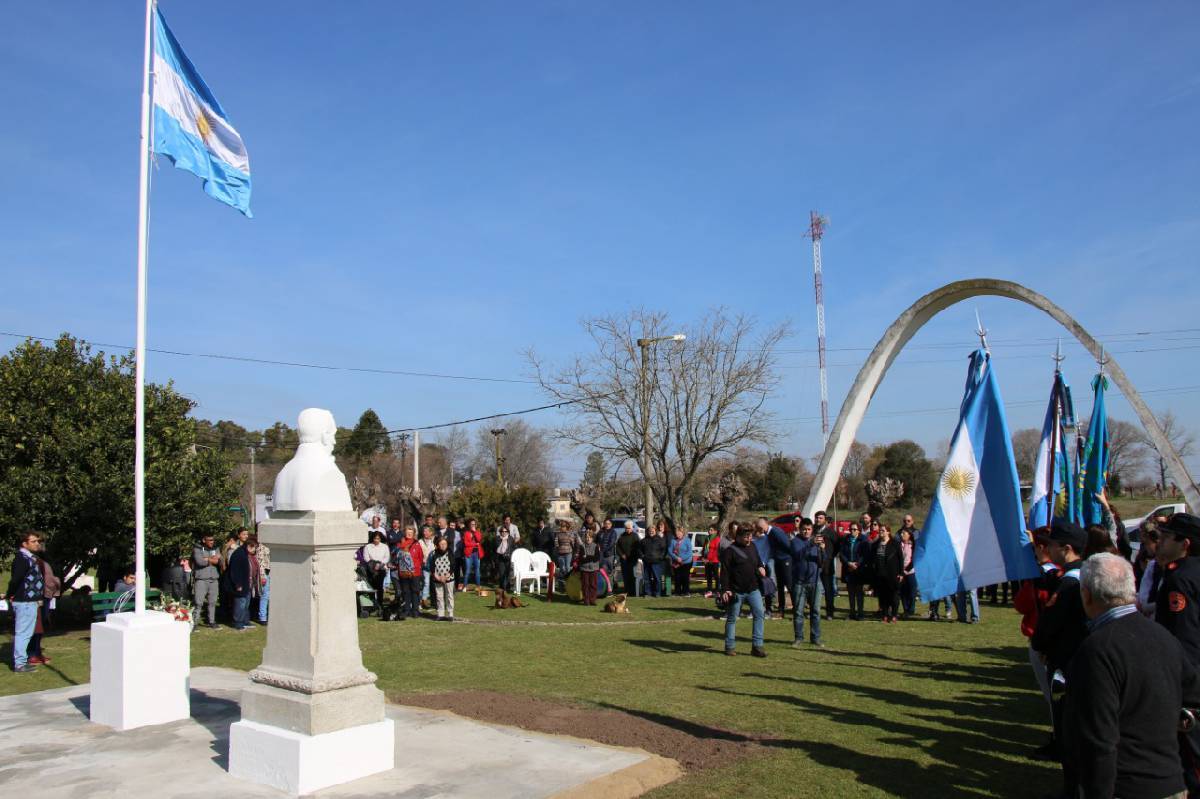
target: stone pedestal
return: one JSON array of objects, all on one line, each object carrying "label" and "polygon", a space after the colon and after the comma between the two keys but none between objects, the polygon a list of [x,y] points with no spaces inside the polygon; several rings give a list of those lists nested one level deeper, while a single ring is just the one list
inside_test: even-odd
[{"label": "stone pedestal", "polygon": [[243,691],[241,707],[242,719],[230,728],[230,771],[233,775],[296,793],[309,792],[393,768],[394,760],[392,723],[384,718],[384,695],[374,684],[376,676],[363,667],[358,638],[353,551],[365,541],[366,525],[351,511],[278,511],[259,527],[259,539],[271,548],[271,616],[262,664],[250,673],[251,686]]},{"label": "stone pedestal", "polygon": [[190,625],[177,621],[167,613],[148,611],[142,614],[128,613],[111,613],[104,622],[91,625],[91,675],[90,720],[122,731],[189,718]]}]

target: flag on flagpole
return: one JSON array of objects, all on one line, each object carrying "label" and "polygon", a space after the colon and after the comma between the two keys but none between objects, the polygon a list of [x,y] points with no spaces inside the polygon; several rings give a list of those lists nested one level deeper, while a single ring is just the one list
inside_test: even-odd
[{"label": "flag on flagpole", "polygon": [[1066,431],[1074,427],[1073,408],[1070,389],[1060,371],[1056,371],[1035,462],[1028,519],[1028,530],[1049,525],[1054,518],[1075,520],[1072,510],[1074,506],[1074,447]]},{"label": "flag on flagpole", "polygon": [[1096,497],[1106,486],[1108,468],[1109,442],[1106,414],[1105,391],[1107,387],[1107,379],[1099,373],[1092,382],[1094,393],[1094,404],[1081,464],[1079,477],[1082,520],[1083,525],[1095,525],[1102,524],[1102,507]]},{"label": "flag on flagpole", "polygon": [[921,594],[932,600],[977,587],[1038,576],[1040,571],[1026,530],[1012,445],[997,381],[988,356],[981,348],[972,354],[960,420],[951,443],[949,456],[915,550],[914,561]]},{"label": "flag on flagpole", "polygon": [[229,122],[226,113],[181,47],[156,6],[154,10],[153,63],[153,152],[166,156],[176,167],[189,171],[203,179],[203,188],[208,195],[237,209],[248,217],[252,216],[249,207],[251,184],[248,156],[241,137]]}]

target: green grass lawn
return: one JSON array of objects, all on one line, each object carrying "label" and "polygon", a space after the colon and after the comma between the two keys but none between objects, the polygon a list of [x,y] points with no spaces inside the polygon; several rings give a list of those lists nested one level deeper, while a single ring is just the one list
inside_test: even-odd
[{"label": "green grass lawn", "polygon": [[[530,608],[495,612],[486,599],[460,594],[459,617],[475,622],[447,626],[425,621],[396,623],[362,620],[359,631],[365,662],[389,694],[481,689],[625,711],[704,735],[726,730],[772,738],[757,756],[693,773],[652,793],[652,797],[895,796],[1028,796],[1032,786],[1055,786],[1055,770],[1026,756],[1047,737],[1046,707],[1033,683],[1014,611],[984,604],[982,625],[912,621],[896,625],[838,620],[826,623],[823,633],[829,650],[791,650],[791,622],[767,622],[767,659],[748,658],[749,620],[740,622],[739,658],[722,655],[723,622],[712,619],[712,603],[701,599],[631,599],[632,615],[619,617],[573,604],[535,600]],[[71,631],[49,638],[44,646],[54,663],[29,676],[0,671],[0,696],[86,682],[89,668],[88,631]],[[266,630],[238,633],[225,629],[193,634],[192,665],[251,669],[259,663]],[[11,639],[6,636],[0,655],[11,658]]]}]

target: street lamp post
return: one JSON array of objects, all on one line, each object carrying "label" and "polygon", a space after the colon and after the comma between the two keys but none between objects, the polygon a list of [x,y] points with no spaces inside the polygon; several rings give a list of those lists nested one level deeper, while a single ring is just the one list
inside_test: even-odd
[{"label": "street lamp post", "polygon": [[641,379],[643,440],[642,445],[642,469],[645,482],[645,516],[646,530],[649,531],[653,516],[652,512],[654,501],[650,475],[650,460],[649,453],[650,439],[649,422],[650,410],[648,376],[648,351],[650,346],[658,342],[667,341],[683,342],[687,337],[683,334],[650,338],[643,338],[636,340],[641,352]]}]

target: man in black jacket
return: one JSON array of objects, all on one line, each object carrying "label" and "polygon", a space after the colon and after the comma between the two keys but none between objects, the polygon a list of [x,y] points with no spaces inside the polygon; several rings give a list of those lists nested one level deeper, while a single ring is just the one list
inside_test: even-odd
[{"label": "man in black jacket", "polygon": [[667,545],[665,537],[659,534],[654,528],[650,528],[640,543],[639,549],[642,563],[643,575],[643,595],[653,597],[664,596],[663,572],[666,559]]},{"label": "man in black jacket", "polygon": [[767,573],[756,548],[751,542],[751,530],[747,527],[739,527],[734,543],[721,553],[723,599],[727,612],[725,630],[725,655],[732,656],[736,654],[736,623],[744,602],[749,604],[753,615],[751,654],[756,657],[766,657],[764,646],[764,629],[765,609],[759,582]]},{"label": "man in black jacket", "polygon": [[823,548],[824,556],[820,578],[825,605],[825,619],[832,619],[834,614],[834,603],[838,593],[835,565],[837,557],[838,537],[835,530],[827,522],[827,516],[825,511],[818,511],[814,516],[814,524],[813,537],[817,544]]},{"label": "man in black jacket", "polygon": [[618,538],[614,548],[621,570],[623,591],[629,596],[634,595],[636,586],[636,567],[640,554],[640,541],[635,530],[634,521],[626,520],[624,524],[624,530]]},{"label": "man in black jacket", "polygon": [[[1079,584],[1081,557],[1087,542],[1087,535],[1078,525],[1063,521],[1054,521],[1047,540],[1046,551],[1052,562],[1063,571],[1058,586],[1041,613],[1030,644],[1044,659],[1052,686],[1061,685],[1068,671],[1071,660],[1088,633]],[[1059,698],[1052,702],[1055,739],[1059,744],[1064,784],[1063,795],[1074,797],[1077,791],[1078,777],[1075,764],[1063,744],[1063,700]]]},{"label": "man in black jacket", "polygon": [[[1187,513],[1176,513],[1158,528],[1159,539],[1156,557],[1163,572],[1155,612],[1155,620],[1179,642],[1191,666],[1200,670],[1200,518]],[[1179,751],[1184,779],[1190,796],[1200,795],[1200,731],[1195,729],[1179,736]]]},{"label": "man in black jacket", "polygon": [[1137,612],[1134,576],[1129,563],[1117,555],[1103,553],[1091,556],[1082,566],[1079,580],[1082,605],[1089,620],[1090,634],[1078,649],[1070,665],[1064,713],[1065,738],[1078,770],[1080,792],[1085,799],[1135,798],[1154,799],[1176,795],[1183,790],[1175,732],[1182,707],[1196,707],[1200,699],[1200,680],[1178,644],[1168,632]]}]

